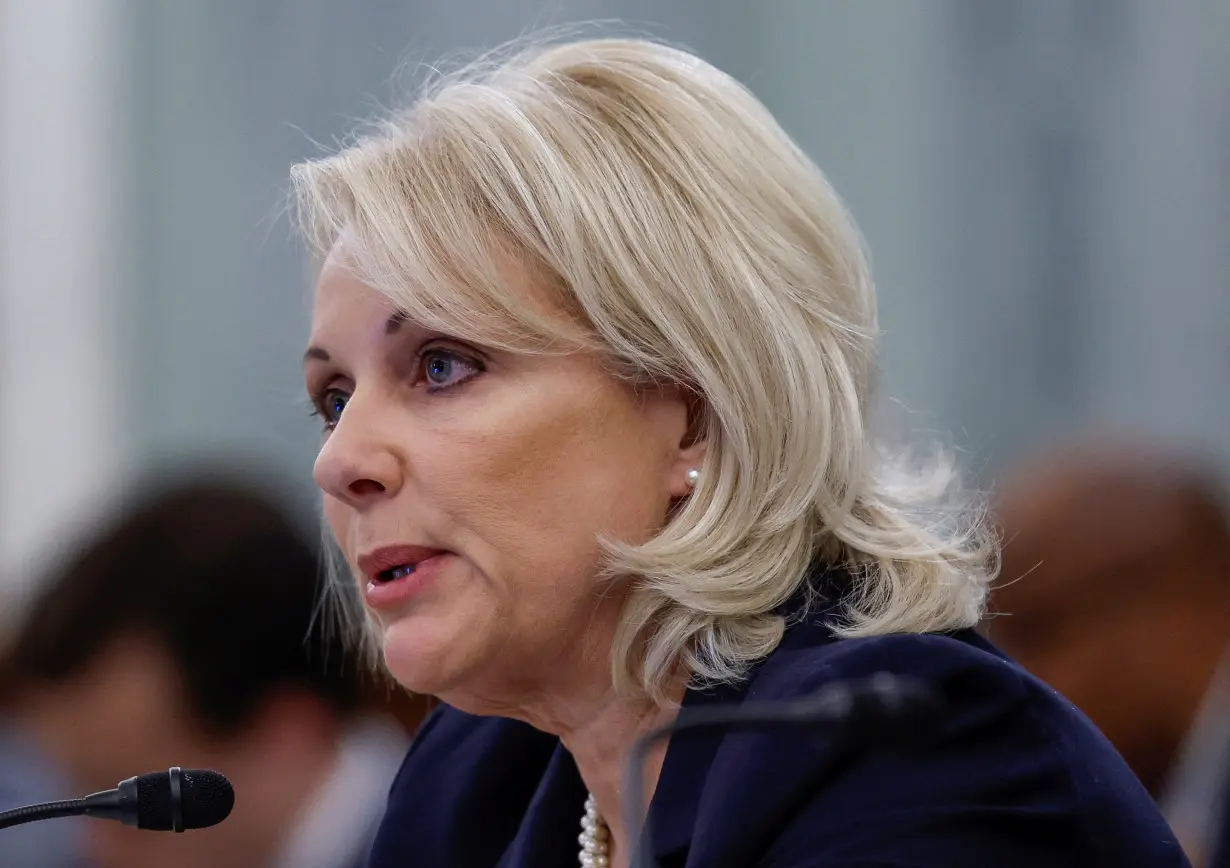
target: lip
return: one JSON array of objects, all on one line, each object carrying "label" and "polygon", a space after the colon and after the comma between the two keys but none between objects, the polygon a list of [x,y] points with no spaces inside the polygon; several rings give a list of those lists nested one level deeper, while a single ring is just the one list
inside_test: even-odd
[{"label": "lip", "polygon": [[372,550],[358,557],[356,562],[358,567],[368,580],[374,582],[378,580],[382,572],[404,565],[413,565],[417,568],[420,563],[446,553],[441,549],[412,545],[393,545]]},{"label": "lip", "polygon": [[[418,595],[439,574],[451,553],[445,550],[420,546],[398,545],[376,549],[357,558],[357,564],[368,580],[363,590],[364,601],[373,610],[396,610]],[[395,567],[414,564],[414,570],[408,575],[390,580],[379,580],[380,573]]]}]

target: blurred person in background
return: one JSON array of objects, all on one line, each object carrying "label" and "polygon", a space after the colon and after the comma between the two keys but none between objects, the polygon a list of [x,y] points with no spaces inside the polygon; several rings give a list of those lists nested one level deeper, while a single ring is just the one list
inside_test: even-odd
[{"label": "blurred person in background", "polygon": [[1230,523],[1223,489],[1216,476],[1147,444],[1080,445],[1027,463],[1005,482],[997,505],[1005,539],[1002,580],[994,595],[989,637],[1083,710],[1105,732],[1156,798],[1196,866],[1230,868],[1230,623]]},{"label": "blurred person in background", "polygon": [[[229,777],[237,791],[233,813],[217,827],[180,834],[136,830],[112,821],[92,820],[86,825],[89,864],[97,868],[352,868],[363,863],[390,781],[406,748],[405,730],[368,703],[352,659],[316,618],[321,572],[317,556],[275,504],[254,491],[217,481],[190,480],[152,492],[76,552],[44,587],[3,662],[3,707],[13,727],[70,773],[70,797],[115,786],[123,778],[172,766],[214,768]],[[65,820],[40,823],[49,830]]]}]

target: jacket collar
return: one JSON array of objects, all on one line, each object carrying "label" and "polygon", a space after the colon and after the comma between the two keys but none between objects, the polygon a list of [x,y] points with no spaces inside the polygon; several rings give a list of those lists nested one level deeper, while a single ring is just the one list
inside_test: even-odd
[{"label": "jacket collar", "polygon": [[[671,738],[656,789],[650,805],[647,823],[655,859],[662,868],[675,864],[682,865],[692,840],[707,778],[715,758],[728,736],[723,730],[691,730]],[[755,664],[739,682],[689,688],[681,706],[681,716],[694,709],[717,704],[740,704],[755,697],[757,681],[793,650],[827,644],[833,641],[832,624],[849,586],[848,576],[843,572],[816,564],[797,592],[776,611],[787,618],[786,632],[774,654]]]}]

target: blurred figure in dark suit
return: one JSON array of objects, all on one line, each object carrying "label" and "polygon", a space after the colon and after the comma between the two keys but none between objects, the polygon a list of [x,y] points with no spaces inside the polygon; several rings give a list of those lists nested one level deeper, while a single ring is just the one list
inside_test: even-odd
[{"label": "blurred figure in dark suit", "polygon": [[213,768],[229,776],[237,791],[234,812],[220,826],[179,835],[135,830],[114,822],[88,821],[89,863],[100,868],[351,868],[362,863],[389,784],[406,749],[405,730],[385,714],[369,711],[353,660],[316,617],[320,572],[317,555],[276,506],[257,493],[217,482],[188,482],[152,493],[76,553],[48,583],[4,660],[4,707],[29,740],[71,773],[71,796],[112,787],[125,777],[174,765]]},{"label": "blurred figure in dark suit", "polygon": [[[71,784],[56,763],[42,752],[32,737],[0,710],[0,812],[27,805],[63,799],[71,788]],[[0,830],[0,868],[86,868],[84,840],[85,819],[64,819],[53,822],[36,823]]]},{"label": "blurred figure in dark suit", "polygon": [[994,641],[1085,711],[1112,741],[1156,798],[1197,866],[1230,868],[1230,816],[1230,526],[1223,491],[1213,474],[1146,446],[1097,444],[1073,449],[1024,466],[1002,487],[999,508],[1005,542],[1001,585],[994,594],[988,633]]}]

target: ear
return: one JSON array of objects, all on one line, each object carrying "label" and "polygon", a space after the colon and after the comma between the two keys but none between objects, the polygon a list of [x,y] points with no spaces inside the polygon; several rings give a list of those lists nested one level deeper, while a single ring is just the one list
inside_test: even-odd
[{"label": "ear", "polygon": [[678,445],[677,452],[672,463],[668,484],[670,496],[675,499],[687,497],[695,488],[695,478],[701,473],[707,450],[707,438],[709,418],[708,408],[700,395],[692,390],[681,391],[680,397],[684,402],[687,414],[687,425]]}]

